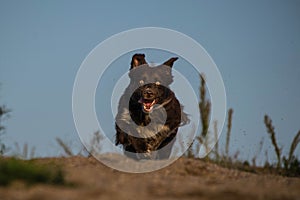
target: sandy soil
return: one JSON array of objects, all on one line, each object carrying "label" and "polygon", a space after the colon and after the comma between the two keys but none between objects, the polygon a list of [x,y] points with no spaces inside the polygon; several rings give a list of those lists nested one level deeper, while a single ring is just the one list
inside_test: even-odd
[{"label": "sandy soil", "polygon": [[75,186],[56,186],[42,185],[26,186],[20,183],[15,183],[8,187],[0,187],[0,200],[28,199],[35,200],[47,199],[51,200],[66,199],[74,199],[78,200],[89,199],[117,199],[115,200],[138,199],[148,200],[157,199],[211,199],[241,199],[245,200],[250,199],[274,199],[278,200],[291,199],[300,200],[300,178],[290,178],[272,175],[261,175],[222,168],[216,165],[193,159],[181,158],[171,165],[161,170],[154,172],[139,174],[133,174],[120,172],[105,166],[93,158],[73,157],[69,158],[57,158],[39,159],[38,162],[47,163],[54,163],[62,165],[66,173],[66,180]]}]

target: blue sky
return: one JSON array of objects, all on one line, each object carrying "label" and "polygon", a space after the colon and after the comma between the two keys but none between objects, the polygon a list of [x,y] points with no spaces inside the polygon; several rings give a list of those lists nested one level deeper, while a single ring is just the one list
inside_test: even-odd
[{"label": "blue sky", "polygon": [[[223,78],[227,95],[227,106],[234,108],[231,147],[230,151],[232,155],[239,150],[242,159],[251,159],[258,149],[260,140],[264,137],[264,145],[261,159],[268,150],[270,162],[276,159],[263,123],[264,113],[269,114],[273,120],[279,143],[286,153],[293,137],[300,128],[300,88],[300,1],[232,1],[223,1],[118,1],[0,1],[0,80],[1,84],[0,103],[5,104],[12,109],[11,118],[5,122],[7,129],[4,139],[9,144],[16,142],[21,145],[25,143],[36,147],[37,156],[50,156],[60,153],[55,141],[55,137],[60,137],[73,143],[77,143],[78,139],[73,121],[71,103],[73,83],[78,69],[89,52],[102,41],[114,34],[133,28],[150,26],[174,29],[191,37],[201,44],[211,56],[217,65]],[[224,144],[225,127],[221,139],[221,145]],[[128,61],[122,69],[128,70]]]}]

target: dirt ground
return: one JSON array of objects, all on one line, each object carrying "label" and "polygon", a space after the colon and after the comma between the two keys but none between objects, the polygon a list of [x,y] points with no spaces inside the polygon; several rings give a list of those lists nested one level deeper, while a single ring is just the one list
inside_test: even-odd
[{"label": "dirt ground", "polygon": [[[270,199],[279,200],[290,199],[300,200],[300,178],[290,178],[272,175],[266,175],[256,174],[227,169],[199,160],[180,158],[171,165],[163,169],[154,172],[138,174],[125,173],[109,168],[102,164],[94,158],[74,157],[68,158],[57,158],[39,159],[38,162],[56,164],[62,165],[65,172],[67,182],[72,183],[70,186],[56,186],[42,185],[26,186],[20,183],[15,183],[8,187],[0,187],[0,200],[21,200],[27,199],[36,200],[47,199],[51,200],[68,199],[82,200],[97,199],[113,199],[117,200],[138,199],[148,200],[157,199],[202,199],[206,200],[221,199],[228,199],[257,200],[261,199],[265,200]],[[120,164],[126,164],[122,160]]]}]

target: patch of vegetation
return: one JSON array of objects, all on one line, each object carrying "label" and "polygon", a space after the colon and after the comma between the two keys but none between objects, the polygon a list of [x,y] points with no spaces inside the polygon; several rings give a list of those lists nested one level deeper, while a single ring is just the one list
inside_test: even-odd
[{"label": "patch of vegetation", "polygon": [[7,148],[5,144],[1,141],[1,137],[4,133],[5,132],[5,128],[2,124],[2,121],[6,119],[9,115],[7,114],[12,110],[7,109],[3,104],[1,107],[0,105],[0,156],[2,156],[7,150]]},{"label": "patch of vegetation", "polygon": [[201,73],[200,78],[201,83],[199,88],[200,96],[199,109],[201,122],[202,124],[202,130],[200,134],[201,135],[197,137],[199,143],[205,146],[206,151],[207,149],[208,141],[207,136],[208,132],[210,115],[211,111],[211,105],[210,101],[206,98],[206,92],[205,77],[203,73],[202,75]]},{"label": "patch of vegetation", "polygon": [[61,185],[65,184],[64,174],[61,168],[57,166],[49,165],[39,164],[34,161],[26,161],[14,158],[0,158],[0,186],[6,186],[15,181],[22,181],[29,185],[40,183],[57,185]]},{"label": "patch of vegetation", "polygon": [[67,156],[71,156],[75,155],[73,154],[71,149],[62,139],[58,138],[56,138],[56,140],[60,147],[62,147],[62,148],[66,154]]},{"label": "patch of vegetation", "polygon": [[[279,173],[283,175],[290,176],[299,176],[300,178],[300,162],[297,158],[295,154],[294,154],[297,147],[300,142],[300,131],[296,134],[290,146],[289,154],[286,158],[286,156],[282,156],[282,148],[279,148],[276,138],[275,133],[275,129],[273,125],[272,126],[272,121],[270,117],[267,115],[265,115],[264,120],[265,124],[271,140],[274,147],[275,152],[277,156],[277,163],[276,168]],[[266,167],[269,167],[268,163],[266,163]],[[283,167],[282,165],[283,162]]]},{"label": "patch of vegetation", "polygon": [[[7,119],[11,110],[4,105],[0,105],[0,186],[6,186],[15,181],[22,181],[29,185],[39,183],[52,184],[57,185],[61,185],[65,184],[65,180],[63,170],[58,166],[51,164],[52,165],[39,164],[36,162],[31,160],[27,161],[15,158],[7,158],[3,156],[8,150],[8,148],[1,139],[1,137],[5,132],[5,126],[2,124],[3,120]],[[28,145],[26,143],[23,148],[23,152],[22,153],[17,143],[16,146],[16,150],[17,148],[16,157],[27,159],[34,156],[34,148],[32,148],[29,155],[28,149]]]},{"label": "patch of vegetation", "polygon": [[35,147],[31,147],[30,149],[27,143],[23,144],[23,149],[21,144],[20,146],[18,143],[15,143],[14,146],[14,148],[11,148],[10,151],[13,156],[13,157],[25,160],[28,160],[34,158],[35,154]]},{"label": "patch of vegetation", "polygon": [[[288,156],[282,156],[282,148],[280,148],[276,139],[275,129],[272,123],[271,118],[267,115],[264,116],[264,122],[269,136],[273,145],[275,153],[277,157],[277,163],[271,164],[266,161],[265,165],[261,167],[256,167],[256,159],[259,153],[261,153],[263,145],[263,141],[262,139],[259,145],[259,151],[255,155],[252,160],[251,164],[247,161],[242,161],[238,158],[239,152],[232,156],[229,154],[230,140],[231,134],[233,113],[233,109],[231,107],[228,111],[227,129],[226,138],[225,153],[220,154],[219,149],[219,145],[217,141],[214,148],[204,159],[205,161],[212,162],[224,167],[236,169],[249,172],[260,173],[268,173],[277,174],[285,176],[300,177],[300,162],[295,153],[296,148],[300,142],[300,131],[296,134],[291,144]],[[211,109],[211,104],[209,100],[206,95],[206,86],[204,74],[200,74],[200,85],[199,89],[200,97],[199,108],[200,116],[200,120],[202,124],[202,130],[197,138],[188,150],[185,156],[192,158],[197,158],[198,152],[201,145],[204,145],[208,153],[209,149],[207,149],[209,142],[214,142],[218,140],[217,121],[214,122],[214,138],[208,138],[208,129],[210,117]]]},{"label": "patch of vegetation", "polygon": [[97,131],[93,133],[93,136],[89,144],[91,144],[87,147],[86,148],[83,144],[82,146],[77,153],[75,151],[74,153],[74,148],[73,148],[66,142],[60,138],[56,138],[56,140],[58,144],[63,150],[64,154],[63,152],[62,156],[72,157],[70,156],[84,156],[91,157],[92,155],[96,155],[101,153],[102,147],[102,142],[104,139],[102,135],[101,135],[99,131]]}]

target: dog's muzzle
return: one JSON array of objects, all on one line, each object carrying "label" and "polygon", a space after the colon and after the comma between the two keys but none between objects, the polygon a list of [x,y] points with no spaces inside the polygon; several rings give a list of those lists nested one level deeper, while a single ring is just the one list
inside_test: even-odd
[{"label": "dog's muzzle", "polygon": [[157,103],[156,99],[156,95],[152,88],[148,87],[142,91],[142,96],[139,101],[142,105],[143,111],[146,113],[150,113],[153,109],[154,105]]}]

